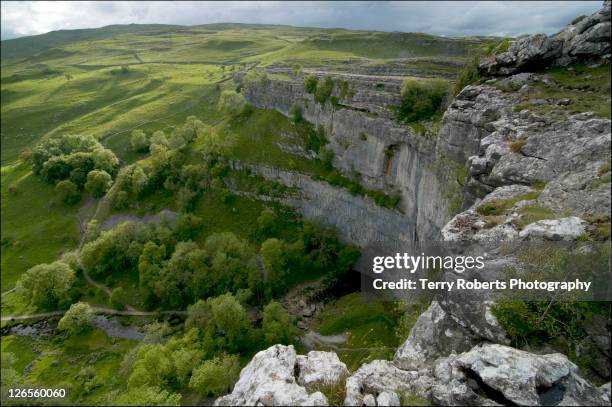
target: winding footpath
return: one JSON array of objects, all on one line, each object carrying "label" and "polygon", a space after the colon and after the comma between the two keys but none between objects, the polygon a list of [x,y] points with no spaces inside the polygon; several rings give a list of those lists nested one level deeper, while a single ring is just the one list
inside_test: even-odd
[{"label": "winding footpath", "polygon": [[[123,311],[110,308],[92,306],[91,308],[95,313],[108,315],[127,316],[149,316],[172,315],[186,315],[188,311],[180,310],[150,311],[152,312],[133,310],[127,310]],[[67,311],[54,311],[50,312],[19,315],[2,316],[0,321],[14,321],[32,319],[53,317],[58,316],[62,316]]]}]

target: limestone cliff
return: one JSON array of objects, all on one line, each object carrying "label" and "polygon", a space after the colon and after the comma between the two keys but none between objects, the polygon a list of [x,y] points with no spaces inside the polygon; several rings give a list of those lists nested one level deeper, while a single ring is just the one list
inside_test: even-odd
[{"label": "limestone cliff", "polygon": [[[402,195],[401,212],[379,208],[366,198],[357,197],[303,175],[258,167],[256,173],[302,189],[308,199],[288,202],[310,217],[323,217],[349,239],[363,245],[372,239],[408,241],[434,239],[457,241],[575,240],[581,238],[606,239],[596,232],[611,211],[610,186],[611,120],[591,112],[576,113],[563,108],[574,101],[550,98],[543,103],[557,108],[542,110],[520,107],[543,84],[550,86],[551,80],[543,71],[527,72],[530,68],[579,62],[609,63],[610,1],[606,1],[602,10],[551,37],[537,35],[518,40],[504,53],[480,65],[483,72],[512,76],[492,79],[465,88],[446,109],[437,137],[423,137],[409,127],[398,125],[386,106],[398,103],[400,80],[392,77],[381,78],[340,76],[335,79],[350,81],[354,95],[339,108],[316,103],[299,80],[270,80],[245,87],[245,97],[256,106],[274,109],[288,115],[293,105],[299,104],[306,120],[325,126],[337,166],[347,173],[357,171],[368,186],[389,191],[398,189]],[[459,295],[435,299],[414,325],[406,342],[397,350],[393,361],[375,360],[360,367],[346,381],[345,405],[399,405],[401,393],[415,394],[442,405],[610,405],[610,384],[596,388],[583,378],[577,366],[559,353],[538,355],[509,347],[508,336],[491,312],[488,298],[464,298]],[[258,403],[326,403],[323,395],[299,385],[300,369],[292,347],[261,351],[244,371],[232,394],[218,400],[217,404],[230,404],[237,400]],[[593,333],[594,370],[603,378],[610,378],[610,321],[601,321]],[[468,170],[458,194],[463,211],[451,217],[449,192],[457,167]],[[288,374],[281,382],[268,370],[256,367],[282,362]],[[499,273],[506,259],[490,258],[491,274]],[[328,370],[336,370],[336,359],[329,355],[330,367],[319,363],[320,377]],[[265,398],[252,383],[267,382]],[[482,207],[497,205],[494,220]],[[334,374],[327,384],[340,383],[343,377]],[[276,391],[293,391],[295,400]],[[533,217],[534,208],[546,216]],[[608,30],[607,43],[599,37]]]}]

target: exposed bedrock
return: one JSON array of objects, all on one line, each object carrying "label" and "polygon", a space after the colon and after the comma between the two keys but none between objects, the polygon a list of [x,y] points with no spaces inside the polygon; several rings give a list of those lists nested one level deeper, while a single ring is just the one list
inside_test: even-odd
[{"label": "exposed bedrock", "polygon": [[400,233],[419,241],[439,239],[441,227],[450,219],[451,208],[461,202],[457,174],[462,174],[468,158],[478,153],[480,139],[488,134],[487,124],[498,119],[504,110],[512,109],[508,103],[490,92],[464,91],[451,104],[444,115],[438,138],[429,138],[416,134],[411,127],[397,124],[387,106],[399,104],[399,80],[381,78],[350,80],[354,94],[350,100],[341,102],[346,106],[337,110],[329,103],[322,105],[315,102],[313,95],[306,93],[301,79],[289,80],[271,80],[252,82],[245,86],[244,93],[248,101],[261,108],[274,109],[286,115],[290,114],[292,106],[298,105],[302,107],[304,117],[309,121],[325,128],[330,147],[335,154],[334,165],[348,176],[358,173],[364,186],[390,193],[400,192],[401,196],[400,208],[404,215],[398,214],[398,224],[406,224],[400,217],[408,218],[415,226],[414,230],[404,230]]}]

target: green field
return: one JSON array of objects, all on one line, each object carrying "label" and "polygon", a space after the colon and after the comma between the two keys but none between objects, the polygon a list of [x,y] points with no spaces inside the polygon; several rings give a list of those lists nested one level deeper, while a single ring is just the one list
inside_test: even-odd
[{"label": "green field", "polygon": [[[482,45],[482,39],[456,39],[409,33],[391,33],[244,24],[216,24],[190,27],[158,25],[108,26],[100,29],[63,31],[1,42],[1,124],[2,316],[66,309],[69,304],[40,307],[13,287],[32,266],[56,261],[85,243],[88,220],[104,223],[113,216],[130,218],[154,215],[163,210],[182,211],[177,185],[185,181],[179,171],[188,166],[209,165],[203,172],[220,172],[214,160],[220,160],[223,175],[212,175],[214,185],[201,188],[188,211],[200,219],[202,228],[191,238],[201,248],[218,233],[231,232],[242,241],[260,269],[266,238],[282,239],[284,250],[314,257],[291,263],[302,272],[286,275],[288,287],[313,279],[318,282],[331,265],[311,253],[333,251],[326,245],[336,245],[332,231],[324,239],[306,226],[298,213],[282,204],[278,199],[299,192],[230,166],[230,162],[265,165],[302,173],[382,202],[388,197],[380,192],[367,190],[356,181],[343,176],[319,155],[306,153],[314,139],[320,145],[318,129],[303,120],[295,122],[277,112],[251,107],[235,116],[217,108],[221,93],[240,87],[233,75],[272,66],[341,69],[351,64],[368,68],[389,64],[408,66],[415,75],[452,77],[473,51]],[[91,135],[118,157],[119,169],[136,168],[152,169],[161,155],[131,147],[131,131],[142,130],[149,136],[159,130],[170,136],[180,131],[189,116],[201,122],[200,134],[182,147],[170,148],[182,161],[156,190],[145,192],[122,208],[112,202],[115,185],[103,196],[83,191],[77,203],[68,205],[54,186],[33,170],[33,154],[40,142],[68,135]],[[129,351],[143,344],[111,337],[96,328],[76,335],[57,334],[45,341],[12,334],[2,336],[2,353],[15,356],[11,364],[21,382],[40,387],[70,387],[72,404],[113,404],[125,391],[131,365],[121,371],[122,364],[130,361]],[[366,301],[354,293],[330,302],[313,327],[325,336],[349,331],[352,335],[342,356],[352,370],[365,360],[390,356],[399,339],[390,334],[399,322],[392,304]],[[136,266],[122,264],[111,274],[92,278],[79,267],[69,296],[97,307],[145,310],[148,306]],[[208,349],[212,338],[192,338],[180,319],[165,325],[167,337],[186,348]],[[182,395],[185,404],[202,402],[203,398],[182,382],[163,379],[157,386]],[[266,345],[258,327],[253,326],[248,349],[233,349],[244,365],[249,356]],[[226,144],[223,153],[211,160],[207,151],[209,137],[216,136]],[[141,316],[121,319],[127,324],[141,325],[152,321]],[[118,305],[109,294],[116,289],[123,290],[123,304]],[[226,352],[227,345],[214,345],[207,358]],[[261,226],[266,214],[273,217],[273,231]],[[260,304],[245,306],[251,315]],[[209,263],[224,260],[225,253]],[[3,327],[16,323],[4,320]]]}]

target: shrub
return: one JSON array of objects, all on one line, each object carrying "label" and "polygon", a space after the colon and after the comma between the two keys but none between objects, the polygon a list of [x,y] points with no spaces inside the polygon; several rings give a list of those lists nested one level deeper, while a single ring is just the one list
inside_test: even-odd
[{"label": "shrub", "polygon": [[264,307],[263,322],[263,331],[266,342],[271,345],[274,344],[279,343],[287,345],[292,343],[297,332],[296,328],[293,325],[290,317],[286,310],[277,302],[272,301]]},{"label": "shrub", "polygon": [[219,396],[229,391],[234,383],[238,378],[240,371],[240,366],[238,357],[234,355],[223,355],[203,362],[198,368],[194,369],[192,376],[189,383],[189,387],[201,395],[206,396]]},{"label": "shrub", "polygon": [[139,152],[144,152],[148,150],[149,146],[149,141],[145,132],[138,129],[131,132],[130,143],[133,150]]},{"label": "shrub", "polygon": [[398,121],[405,123],[417,122],[421,120],[428,119],[439,113],[446,95],[448,87],[447,82],[442,80],[421,80],[407,79],[403,84],[401,104],[398,109]]},{"label": "shrub", "polygon": [[116,287],[116,288],[112,290],[110,297],[111,304],[112,304],[114,308],[121,310],[125,309],[126,300],[126,296],[125,292],[122,287]]},{"label": "shrub", "polygon": [[480,58],[478,56],[474,56],[462,69],[458,74],[454,85],[452,91],[452,96],[454,97],[460,93],[465,87],[469,85],[477,82],[480,78],[478,67]]},{"label": "shrub", "polygon": [[318,103],[323,104],[329,99],[332,93],[334,85],[333,81],[330,77],[326,77],[323,81],[317,83],[315,94],[315,99]]},{"label": "shrub", "polygon": [[318,81],[317,77],[313,75],[308,75],[304,80],[304,88],[307,93],[313,94],[315,93],[317,89],[317,85]]},{"label": "shrub", "polygon": [[80,201],[81,195],[76,185],[72,182],[68,180],[63,180],[58,182],[55,188],[55,190],[58,194],[63,202],[68,205],[73,205]]},{"label": "shrub", "polygon": [[87,180],[85,184],[85,189],[97,198],[101,197],[107,192],[110,187],[112,183],[112,179],[110,175],[105,171],[101,170],[92,170],[87,175]]},{"label": "shrub", "polygon": [[241,113],[246,105],[246,101],[243,95],[231,90],[226,90],[221,93],[217,107],[219,111],[235,116]]},{"label": "shrub", "polygon": [[45,307],[57,307],[67,303],[70,299],[70,292],[75,280],[75,271],[67,264],[61,261],[57,261],[50,264],[40,264],[31,268],[22,275],[17,284],[17,289],[29,300],[35,305]]},{"label": "shrub", "polygon": [[60,320],[58,324],[58,329],[65,332],[69,335],[75,335],[83,332],[91,328],[91,326],[94,316],[93,310],[88,303],[79,302],[72,305],[70,308]]},{"label": "shrub", "polygon": [[522,148],[527,142],[525,139],[517,139],[510,144],[510,148],[512,152],[516,153],[520,153]]},{"label": "shrub", "polygon": [[298,123],[302,121],[303,119],[303,114],[302,107],[299,105],[294,103],[291,108],[290,110],[290,114],[294,123]]}]

